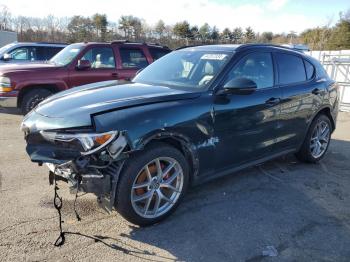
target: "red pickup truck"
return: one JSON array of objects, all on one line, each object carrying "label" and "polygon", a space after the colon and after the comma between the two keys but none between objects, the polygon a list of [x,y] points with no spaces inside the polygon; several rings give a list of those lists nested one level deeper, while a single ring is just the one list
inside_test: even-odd
[{"label": "red pickup truck", "polygon": [[134,77],[137,71],[145,67],[157,59],[171,51],[169,48],[155,44],[136,43],[125,41],[116,41],[109,43],[91,43],[93,42],[71,44],[65,48],[50,60],[46,63],[5,65],[0,66],[0,106],[5,107],[19,107],[24,115],[36,106],[36,105],[47,97],[54,93],[77,86],[95,82],[110,80],[129,80]]}]

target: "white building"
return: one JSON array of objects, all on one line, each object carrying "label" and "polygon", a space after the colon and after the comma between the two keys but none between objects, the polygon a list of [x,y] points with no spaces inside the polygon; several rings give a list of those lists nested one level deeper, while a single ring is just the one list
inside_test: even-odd
[{"label": "white building", "polygon": [[0,48],[6,45],[7,44],[17,41],[17,33],[15,32],[4,31],[0,31]]}]

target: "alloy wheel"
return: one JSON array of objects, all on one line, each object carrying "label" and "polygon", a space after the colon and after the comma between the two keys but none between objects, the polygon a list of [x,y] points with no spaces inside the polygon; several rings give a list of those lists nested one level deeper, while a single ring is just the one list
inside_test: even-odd
[{"label": "alloy wheel", "polygon": [[175,159],[168,157],[159,157],[146,164],[137,175],[133,183],[131,191],[131,200],[134,211],[143,218],[156,218],[168,212],[175,204],[178,200],[182,191],[184,182],[184,175],[180,164]]},{"label": "alloy wheel", "polygon": [[318,158],[322,156],[325,152],[327,149],[330,138],[330,128],[329,124],[325,121],[319,121],[315,126],[315,127],[312,134],[310,144],[310,150],[311,154],[314,158]]}]

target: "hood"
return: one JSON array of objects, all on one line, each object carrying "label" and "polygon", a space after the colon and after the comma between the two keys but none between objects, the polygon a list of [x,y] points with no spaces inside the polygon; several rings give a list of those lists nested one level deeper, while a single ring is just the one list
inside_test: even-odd
[{"label": "hood", "polygon": [[58,67],[57,65],[44,62],[39,63],[37,62],[26,62],[20,63],[11,62],[7,63],[4,63],[0,64],[0,74],[11,72],[20,72],[36,70],[41,69],[57,68]]},{"label": "hood", "polygon": [[37,129],[49,129],[87,126],[91,126],[91,115],[98,113],[130,107],[162,102],[194,98],[200,96],[199,92],[181,90],[163,86],[156,86],[136,83],[122,84],[117,81],[106,81],[73,88],[56,94],[50,97],[41,103],[30,113],[25,118],[25,123],[28,118],[36,119],[36,125],[47,121],[51,125],[46,128],[43,126]]}]

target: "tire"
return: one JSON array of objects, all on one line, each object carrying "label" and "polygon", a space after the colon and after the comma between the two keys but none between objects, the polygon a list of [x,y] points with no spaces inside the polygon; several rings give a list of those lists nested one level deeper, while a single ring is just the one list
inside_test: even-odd
[{"label": "tire", "polygon": [[25,94],[22,100],[21,107],[22,114],[25,115],[30,111],[37,105],[42,101],[54,93],[46,89],[34,89]]},{"label": "tire", "polygon": [[[174,211],[181,201],[188,187],[189,181],[189,166],[184,156],[180,151],[173,147],[163,143],[155,142],[144,150],[130,157],[124,165],[118,185],[115,205],[116,209],[125,219],[134,224],[141,226],[148,226],[156,223],[166,218]],[[156,170],[162,170],[161,181]],[[173,180],[170,184],[173,189],[169,186],[164,187],[172,178]],[[148,184],[147,186],[136,188],[142,184]],[[170,170],[171,163],[175,165]],[[147,199],[140,200],[147,195]],[[165,172],[168,167],[170,172]],[[178,191],[172,191],[175,187]],[[146,164],[149,171],[146,171]],[[159,200],[158,209],[156,207]],[[159,160],[158,165],[155,163]]]},{"label": "tire", "polygon": [[[301,161],[311,163],[315,163],[321,160],[324,156],[327,151],[328,147],[330,143],[332,130],[332,125],[329,117],[323,114],[319,114],[313,121],[308,131],[305,139],[300,149],[296,154],[297,158]],[[321,137],[325,137],[321,139],[314,138],[318,135],[317,130],[321,125],[320,131]],[[327,135],[325,130],[322,134],[323,124],[328,131]],[[321,150],[317,153],[317,147]],[[316,143],[319,142],[319,144]]]}]

